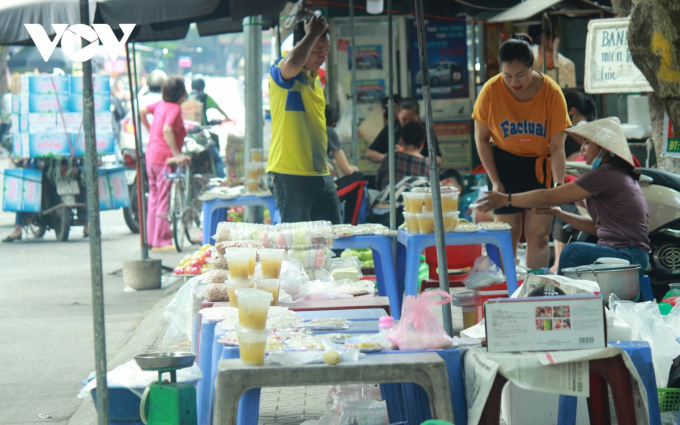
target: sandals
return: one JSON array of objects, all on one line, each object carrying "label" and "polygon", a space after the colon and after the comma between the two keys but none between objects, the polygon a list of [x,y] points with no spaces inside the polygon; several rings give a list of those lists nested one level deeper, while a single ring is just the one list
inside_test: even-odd
[{"label": "sandals", "polygon": [[5,243],[11,243],[17,240],[21,240],[21,235],[17,237],[9,236],[5,237],[7,238],[2,239],[2,242]]}]

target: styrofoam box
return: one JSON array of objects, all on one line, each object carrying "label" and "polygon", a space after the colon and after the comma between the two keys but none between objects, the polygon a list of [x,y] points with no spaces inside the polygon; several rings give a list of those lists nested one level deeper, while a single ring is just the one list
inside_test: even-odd
[{"label": "styrofoam box", "polygon": [[[69,94],[61,94],[33,95],[28,95],[28,109],[27,113],[43,113],[50,112],[54,113],[61,112],[69,112]],[[26,110],[25,109],[22,104],[22,110]]]},{"label": "styrofoam box", "polygon": [[42,171],[30,169],[4,169],[3,190],[3,211],[41,212]]},{"label": "styrofoam box", "polygon": [[99,168],[99,194],[100,210],[124,208],[130,206],[129,194],[126,180],[124,167],[120,166],[104,168]]},{"label": "styrofoam box", "polygon": [[[95,136],[98,155],[110,155],[115,154],[115,133],[102,131],[97,130]],[[72,145],[75,147],[75,156],[85,156],[85,141],[84,134],[81,132],[71,134]]]},{"label": "styrofoam box", "polygon": [[106,111],[104,112],[95,112],[95,125],[96,131],[101,132],[113,132],[112,115],[110,111]]},{"label": "styrofoam box", "polygon": [[20,76],[21,86],[21,93],[38,95],[62,93],[66,94],[70,91],[69,84],[69,76],[51,75],[52,74],[31,75],[26,74]]},{"label": "styrofoam box", "polygon": [[82,125],[83,113],[81,112],[65,112],[65,113],[57,115],[56,119],[57,131],[60,132],[77,133],[83,131],[83,123]]},{"label": "styrofoam box", "polygon": [[[96,96],[98,94],[103,95],[110,95],[110,77],[107,75],[93,75],[93,91]],[[70,94],[78,94],[82,95],[83,91],[83,76],[70,76]]]},{"label": "styrofoam box", "polygon": [[[40,134],[28,134],[28,157],[34,158],[39,157],[50,157],[54,156],[59,157],[66,157],[71,156],[70,138],[67,134],[57,133],[42,133]],[[26,152],[23,152],[23,157],[27,157]]]},{"label": "styrofoam box", "polygon": [[[110,112],[110,95],[94,94],[94,111],[106,111]],[[72,94],[69,98],[69,107],[66,109],[71,112],[83,112],[83,99],[82,94]]]}]

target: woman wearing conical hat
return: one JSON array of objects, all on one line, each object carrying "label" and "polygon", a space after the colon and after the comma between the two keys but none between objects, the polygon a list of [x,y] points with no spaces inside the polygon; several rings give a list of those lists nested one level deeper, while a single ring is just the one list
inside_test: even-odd
[{"label": "woman wearing conical hat", "polygon": [[[648,216],[647,203],[637,182],[641,174],[634,169],[632,155],[618,118],[610,117],[567,129],[567,133],[581,144],[581,153],[592,168],[573,182],[551,189],[536,190],[519,194],[487,192],[487,197],[480,199],[480,211],[486,211],[505,206],[513,206],[525,208],[538,208],[535,212],[558,217],[578,230],[598,236],[598,244],[575,242],[565,246],[559,260],[559,274],[566,268],[592,264],[600,257],[617,257],[641,266],[640,274],[644,273],[649,261]],[[587,199],[587,208],[590,218],[565,212],[555,205],[571,203]]]}]

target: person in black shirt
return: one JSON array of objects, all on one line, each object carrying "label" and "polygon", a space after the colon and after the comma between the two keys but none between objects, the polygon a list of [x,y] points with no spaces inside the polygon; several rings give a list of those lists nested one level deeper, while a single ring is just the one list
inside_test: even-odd
[{"label": "person in black shirt", "polygon": [[[404,98],[399,106],[398,121],[400,125],[395,125],[395,134],[394,139],[397,143],[396,148],[401,151],[402,147],[399,143],[402,127],[409,123],[421,121],[420,116],[419,104],[415,99],[409,98]],[[369,147],[366,152],[365,156],[367,160],[376,163],[381,163],[385,157],[389,149],[388,126],[385,126],[381,132]],[[437,141],[435,136],[435,142],[437,157],[437,164],[440,165],[442,161],[442,155]],[[427,158],[429,154],[428,146],[425,142],[420,154]]]}]

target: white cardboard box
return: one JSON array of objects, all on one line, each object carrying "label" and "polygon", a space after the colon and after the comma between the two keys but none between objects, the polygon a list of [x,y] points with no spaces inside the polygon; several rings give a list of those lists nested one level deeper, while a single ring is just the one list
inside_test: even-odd
[{"label": "white cardboard box", "polygon": [[606,347],[606,322],[602,298],[598,295],[576,295],[570,296],[539,297],[490,300],[484,305],[487,342],[487,348],[489,352],[549,351],[579,349],[593,349]]}]

